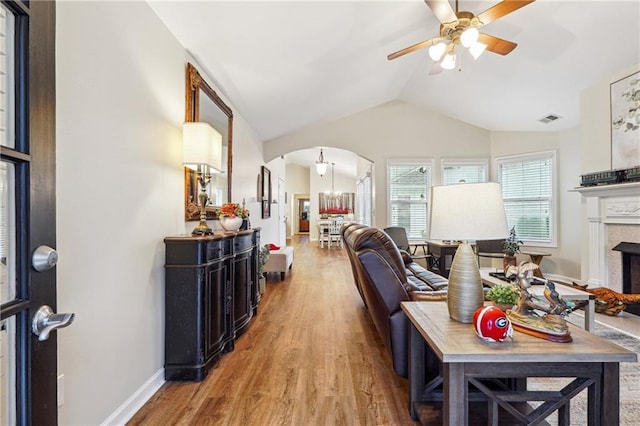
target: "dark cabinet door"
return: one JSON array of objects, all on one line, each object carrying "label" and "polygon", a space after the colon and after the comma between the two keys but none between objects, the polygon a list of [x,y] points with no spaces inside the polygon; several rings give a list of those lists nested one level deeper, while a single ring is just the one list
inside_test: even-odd
[{"label": "dark cabinet door", "polygon": [[250,264],[251,268],[249,276],[250,283],[249,284],[250,288],[251,308],[253,316],[257,315],[258,307],[260,300],[259,277],[258,273],[259,269],[259,253],[261,248],[260,235],[260,231],[256,230],[253,235],[252,240],[252,246]]},{"label": "dark cabinet door", "polygon": [[204,293],[204,308],[205,358],[218,357],[224,349],[224,345],[227,328],[225,324],[226,293],[225,288],[227,269],[223,262],[219,262],[208,267],[207,276]]},{"label": "dark cabinet door", "polygon": [[236,255],[234,259],[234,277],[233,296],[234,328],[236,336],[242,334],[246,329],[252,316],[251,303],[251,284],[249,280],[250,272],[250,251]]}]

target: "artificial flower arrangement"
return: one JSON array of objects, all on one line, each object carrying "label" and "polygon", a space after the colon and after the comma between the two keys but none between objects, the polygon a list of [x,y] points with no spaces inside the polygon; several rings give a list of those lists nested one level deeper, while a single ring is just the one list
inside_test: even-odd
[{"label": "artificial flower arrangement", "polygon": [[221,207],[218,211],[218,217],[224,217],[233,218],[238,217],[243,218],[247,218],[249,214],[248,210],[244,208],[237,203],[228,202],[221,206]]}]

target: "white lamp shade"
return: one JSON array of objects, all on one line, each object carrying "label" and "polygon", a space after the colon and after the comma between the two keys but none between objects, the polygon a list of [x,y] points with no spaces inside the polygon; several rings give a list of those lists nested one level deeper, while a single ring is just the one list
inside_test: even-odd
[{"label": "white lamp shade", "polygon": [[201,122],[188,122],[183,124],[183,164],[188,167],[195,168],[199,165],[207,165],[216,172],[222,172],[222,135],[207,123]]},{"label": "white lamp shade", "polygon": [[468,28],[462,33],[460,37],[460,41],[463,46],[467,48],[471,46],[473,43],[477,42],[479,35],[479,31],[475,28],[471,27],[469,28]]},{"label": "white lamp shade", "polygon": [[321,162],[317,161],[315,165],[316,165],[316,170],[319,175],[322,176],[326,173],[328,166],[328,162]]},{"label": "white lamp shade", "polygon": [[478,59],[480,56],[485,50],[487,46],[486,44],[478,42],[474,42],[469,48],[469,51],[471,55],[472,55],[474,59]]},{"label": "white lamp shade", "polygon": [[429,238],[435,240],[458,240],[462,241],[505,238],[508,234],[508,228],[500,184],[493,182],[484,183],[464,183],[452,185],[436,186],[431,188],[429,208]]},{"label": "white lamp shade", "polygon": [[439,61],[442,57],[446,50],[446,44],[442,42],[440,42],[436,44],[431,46],[428,51],[429,55],[433,61]]},{"label": "white lamp shade", "polygon": [[456,58],[455,54],[446,54],[443,60],[442,59],[441,67],[444,69],[450,70],[454,68],[455,68],[456,62]]}]

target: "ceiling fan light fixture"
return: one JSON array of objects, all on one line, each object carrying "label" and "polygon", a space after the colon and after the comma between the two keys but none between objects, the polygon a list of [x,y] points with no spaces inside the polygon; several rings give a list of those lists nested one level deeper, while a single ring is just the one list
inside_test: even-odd
[{"label": "ceiling fan light fixture", "polygon": [[431,46],[429,49],[429,54],[430,58],[434,61],[438,61],[441,59],[445,52],[447,48],[446,44],[444,42],[440,42]]},{"label": "ceiling fan light fixture", "polygon": [[487,45],[483,43],[478,42],[475,42],[469,47],[469,51],[471,55],[472,55],[474,59],[478,59],[486,49]]},{"label": "ceiling fan light fixture", "polygon": [[467,48],[471,47],[475,43],[477,42],[479,36],[479,32],[475,27],[470,27],[464,30],[460,36],[460,41],[463,46]]},{"label": "ceiling fan light fixture", "polygon": [[441,63],[441,67],[444,69],[449,70],[454,69],[456,65],[456,55],[454,54],[446,54],[444,58]]}]

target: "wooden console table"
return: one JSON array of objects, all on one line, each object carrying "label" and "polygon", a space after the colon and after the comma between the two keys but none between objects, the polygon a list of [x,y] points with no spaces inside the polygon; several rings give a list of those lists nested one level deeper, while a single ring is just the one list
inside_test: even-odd
[{"label": "wooden console table", "polygon": [[[571,325],[572,343],[555,343],[517,332],[512,339],[499,343],[484,342],[476,336],[472,324],[464,324],[450,319],[445,302],[402,302],[402,308],[410,320],[409,409],[412,417],[417,420],[417,404],[427,401],[440,401],[442,406],[442,424],[459,426],[469,424],[469,401],[486,401],[489,424],[498,424],[498,413],[506,411],[520,423],[533,424],[558,411],[559,425],[570,425],[569,401],[583,389],[588,389],[588,403],[587,416],[589,425],[619,424],[619,362],[637,362],[637,354]],[[527,377],[569,377],[574,380],[559,391],[529,391],[526,383]],[[439,394],[426,384],[425,367],[440,363],[442,390]],[[497,379],[511,380],[512,386],[497,391],[485,385],[482,379]],[[544,401],[539,407],[524,414],[518,408],[529,401]],[[470,384],[479,390],[473,396],[469,390]]]}]

